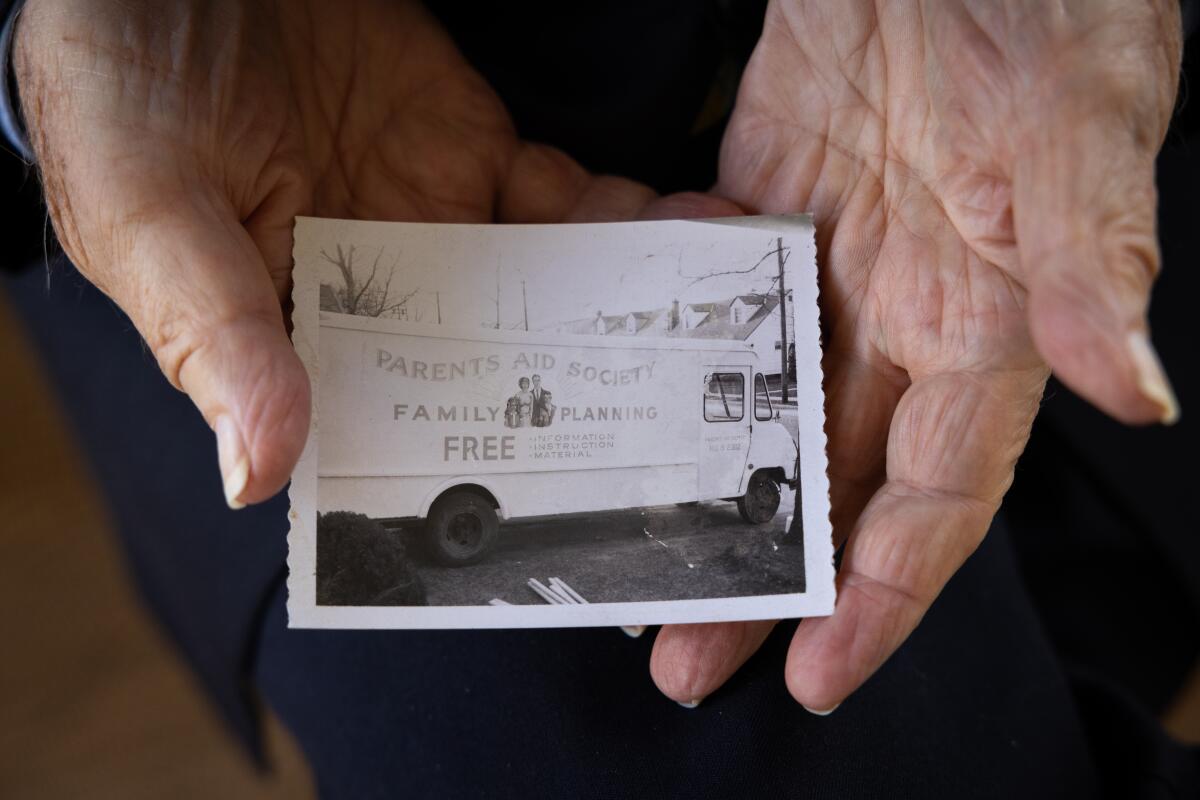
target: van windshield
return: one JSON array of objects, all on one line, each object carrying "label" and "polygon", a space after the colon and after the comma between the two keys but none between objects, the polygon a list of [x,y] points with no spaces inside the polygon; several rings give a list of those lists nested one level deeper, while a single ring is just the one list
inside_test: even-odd
[{"label": "van windshield", "polygon": [[755,378],[755,419],[758,421],[767,421],[773,419],[773,409],[768,387],[765,377],[762,373],[758,373]]}]

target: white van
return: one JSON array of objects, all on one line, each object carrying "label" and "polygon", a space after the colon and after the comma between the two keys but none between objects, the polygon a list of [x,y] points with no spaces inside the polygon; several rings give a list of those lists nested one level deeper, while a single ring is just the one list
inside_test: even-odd
[{"label": "white van", "polygon": [[316,411],[321,433],[318,472],[318,511],[353,510],[381,520],[422,519],[431,553],[445,564],[466,564],[479,560],[496,540],[500,520],[716,500],[734,501],[746,522],[762,525],[778,513],[781,484],[797,485],[798,453],[795,439],[779,421],[754,351],[741,342],[615,335],[568,335],[482,329],[473,330],[320,312],[320,372]]}]

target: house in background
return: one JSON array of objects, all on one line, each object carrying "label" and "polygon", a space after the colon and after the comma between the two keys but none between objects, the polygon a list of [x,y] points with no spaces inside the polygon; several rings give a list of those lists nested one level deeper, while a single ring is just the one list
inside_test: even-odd
[{"label": "house in background", "polygon": [[659,336],[666,335],[670,329],[670,323],[671,315],[669,309],[659,309],[655,310],[631,312],[625,316],[626,335],[655,335]]},{"label": "house in background", "polygon": [[685,330],[692,330],[697,328],[712,317],[719,304],[710,302],[708,303],[697,303],[689,304],[684,307],[682,318],[682,325]]},{"label": "house in background", "polygon": [[[778,295],[751,293],[723,300],[682,305],[677,301],[667,308],[628,312],[622,315],[605,315],[602,311],[590,318],[565,322],[548,328],[557,333],[584,335],[670,337],[704,339],[721,339],[743,341],[759,354],[764,375],[778,377],[782,365]],[[788,345],[795,341],[789,324]],[[788,300],[790,312],[791,295],[789,291]]]},{"label": "house in background", "polygon": [[738,296],[731,301],[729,309],[731,323],[742,324],[746,322],[766,304],[769,299],[777,303],[777,299],[766,295],[756,294]]}]

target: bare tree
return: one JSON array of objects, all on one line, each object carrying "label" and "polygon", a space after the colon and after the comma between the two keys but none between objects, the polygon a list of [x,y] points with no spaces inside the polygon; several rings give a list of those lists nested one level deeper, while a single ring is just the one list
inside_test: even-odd
[{"label": "bare tree", "polygon": [[689,280],[689,286],[693,286],[708,279],[720,276],[737,275],[753,275],[762,264],[772,257],[776,257],[778,265],[778,271],[770,276],[767,287],[756,293],[761,294],[771,294],[780,282],[783,275],[784,266],[790,255],[790,247],[785,247],[781,239],[777,239],[776,246],[763,254],[756,263],[747,268],[736,268],[724,270],[716,270],[697,275],[686,274],[683,268],[681,254],[677,266],[677,274],[682,278]]},{"label": "bare tree", "polygon": [[336,256],[332,256],[323,249],[320,251],[323,258],[338,268],[343,281],[343,286],[335,290],[345,312],[361,316],[407,318],[407,303],[419,292],[419,288],[396,295],[392,293],[392,283],[399,256],[394,260],[382,282],[378,283],[380,262],[384,253],[383,247],[373,260],[369,273],[364,280],[360,280],[356,272],[355,257],[356,253],[353,244],[344,250],[340,242],[335,249]]}]

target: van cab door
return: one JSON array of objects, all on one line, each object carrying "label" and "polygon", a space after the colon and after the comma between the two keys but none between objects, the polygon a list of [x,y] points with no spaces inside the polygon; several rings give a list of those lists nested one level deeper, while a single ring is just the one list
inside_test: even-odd
[{"label": "van cab door", "polygon": [[748,401],[751,384],[751,367],[747,365],[706,365],[703,369],[703,380],[700,387],[702,410],[698,480],[699,500],[731,498],[741,494],[750,443],[752,410]]}]

